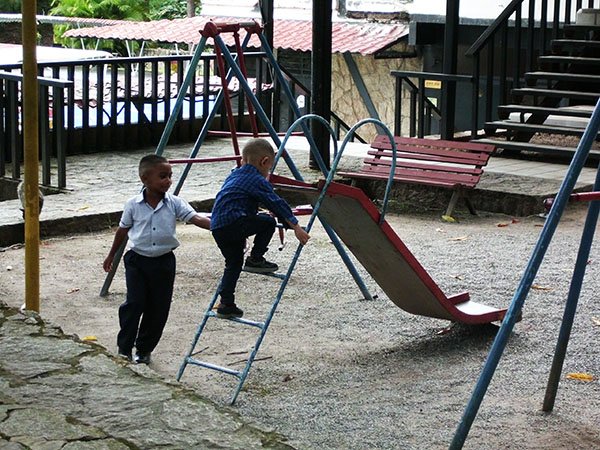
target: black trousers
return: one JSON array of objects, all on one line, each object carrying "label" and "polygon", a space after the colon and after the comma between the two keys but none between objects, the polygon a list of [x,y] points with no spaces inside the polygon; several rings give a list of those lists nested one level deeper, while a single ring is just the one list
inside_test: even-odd
[{"label": "black trousers", "polygon": [[171,252],[159,257],[146,257],[129,250],[124,257],[127,292],[126,300],[119,308],[120,330],[117,337],[117,344],[120,350],[129,351],[135,346],[139,353],[148,353],[153,351],[160,339],[169,314],[172,298],[175,275],[176,263],[175,255]]},{"label": "black trousers", "polygon": [[267,214],[258,214],[254,216],[242,217],[232,224],[212,231],[212,235],[225,259],[225,269],[220,285],[219,292],[222,304],[233,304],[235,300],[235,288],[243,266],[244,250],[246,238],[255,235],[253,245],[250,254],[254,259],[260,259],[267,252],[269,243],[275,231],[276,225],[275,219]]}]

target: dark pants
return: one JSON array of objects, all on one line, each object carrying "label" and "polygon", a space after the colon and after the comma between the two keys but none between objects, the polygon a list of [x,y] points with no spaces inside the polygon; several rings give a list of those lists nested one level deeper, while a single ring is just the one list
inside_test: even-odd
[{"label": "dark pants", "polygon": [[120,350],[128,351],[132,349],[134,345],[139,353],[148,353],[153,351],[160,339],[169,314],[172,297],[175,276],[176,260],[173,251],[159,257],[148,257],[142,256],[132,251],[128,251],[124,257],[127,292],[126,300],[119,308],[120,330],[117,337],[117,344]]},{"label": "dark pants", "polygon": [[259,214],[254,216],[242,217],[235,222],[223,228],[213,230],[212,235],[225,259],[225,269],[220,285],[219,292],[222,304],[232,304],[236,301],[234,295],[237,282],[243,266],[244,250],[246,238],[255,235],[253,246],[250,255],[253,259],[261,259],[268,249],[268,245],[274,233],[276,225],[275,219],[267,214]]}]

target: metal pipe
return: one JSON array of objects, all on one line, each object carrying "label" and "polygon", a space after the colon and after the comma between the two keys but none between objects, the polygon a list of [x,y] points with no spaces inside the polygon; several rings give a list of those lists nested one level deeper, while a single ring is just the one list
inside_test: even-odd
[{"label": "metal pipe", "polygon": [[527,295],[534,280],[568,200],[588,156],[591,147],[600,128],[600,99],[596,105],[589,123],[580,142],[560,188],[554,204],[547,218],[543,229],[509,307],[507,313],[497,334],[485,364],[470,400],[464,412],[449,449],[458,450],[462,448],[468,433],[483,399],[515,323],[520,314]]},{"label": "metal pipe", "polygon": [[40,312],[39,291],[40,279],[39,260],[39,199],[38,148],[39,144],[38,129],[38,97],[36,48],[37,44],[36,0],[24,0],[22,4],[23,72],[23,121],[24,155],[25,209],[25,301],[26,309]]}]

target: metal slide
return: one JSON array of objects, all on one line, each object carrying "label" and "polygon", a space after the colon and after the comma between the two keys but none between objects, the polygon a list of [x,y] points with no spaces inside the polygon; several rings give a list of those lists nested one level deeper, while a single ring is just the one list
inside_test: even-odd
[{"label": "metal slide", "polygon": [[307,203],[311,203],[318,212],[319,216],[326,221],[386,294],[396,305],[409,313],[470,324],[480,324],[503,320],[506,311],[471,301],[468,293],[464,292],[448,297],[444,293],[385,220],[381,221],[381,213],[363,191],[357,188],[333,182],[328,185],[321,205],[317,205],[318,198],[325,183],[315,186],[280,177],[271,176],[271,182],[277,187],[283,190],[293,190],[295,195],[304,196]]}]

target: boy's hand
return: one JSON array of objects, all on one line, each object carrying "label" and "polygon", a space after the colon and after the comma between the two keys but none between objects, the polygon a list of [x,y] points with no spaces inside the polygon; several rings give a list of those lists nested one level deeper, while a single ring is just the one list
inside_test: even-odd
[{"label": "boy's hand", "polygon": [[310,238],[310,235],[298,224],[297,224],[293,226],[293,228],[295,236],[299,242],[303,245],[307,245],[306,244]]},{"label": "boy's hand", "polygon": [[110,256],[109,256],[104,260],[103,264],[103,268],[105,272],[110,272],[113,263],[114,257]]},{"label": "boy's hand", "polygon": [[205,216],[200,214],[196,214],[189,222],[201,228],[208,230],[210,230],[210,220],[209,218]]}]

